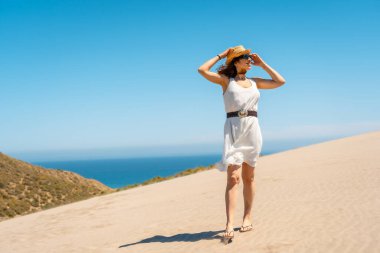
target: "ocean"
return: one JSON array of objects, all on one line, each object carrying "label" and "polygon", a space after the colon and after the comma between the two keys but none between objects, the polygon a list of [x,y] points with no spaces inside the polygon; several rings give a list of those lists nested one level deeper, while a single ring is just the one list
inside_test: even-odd
[{"label": "ocean", "polygon": [[221,158],[221,154],[212,154],[210,155],[184,156],[158,157],[144,157],[134,158],[112,159],[90,160],[62,161],[34,162],[32,164],[41,166],[45,168],[54,169],[60,169],[74,172],[79,174],[84,177],[95,179],[112,188],[117,188],[137,183],[141,183],[156,176],[166,177],[177,173],[184,170],[201,166],[208,166],[214,164]]},{"label": "ocean", "polygon": [[[84,160],[60,161],[32,162],[32,164],[41,166],[50,169],[60,169],[74,172],[79,174],[84,177],[94,179],[114,189],[133,184],[143,182],[157,176],[164,177],[170,176],[182,171],[200,166],[206,166],[213,165],[221,159],[221,154],[209,154],[207,155],[177,156],[161,157],[142,157],[134,158],[112,159]],[[273,152],[262,154],[263,156]]]}]

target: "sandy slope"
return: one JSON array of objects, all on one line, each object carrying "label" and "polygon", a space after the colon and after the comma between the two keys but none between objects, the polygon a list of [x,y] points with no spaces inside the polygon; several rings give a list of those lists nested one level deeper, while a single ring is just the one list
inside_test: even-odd
[{"label": "sandy slope", "polygon": [[[306,252],[340,252],[380,252],[380,131],[378,131],[295,149],[260,158],[255,174],[256,190],[253,212],[254,231],[242,234],[236,231],[233,244],[222,245],[219,238],[225,226],[225,208],[224,197],[226,174],[215,169],[176,179],[95,198],[0,222],[0,253],[29,252],[223,252]],[[240,224],[243,211],[242,182],[239,187],[239,198],[235,218],[235,226],[237,231]]]}]

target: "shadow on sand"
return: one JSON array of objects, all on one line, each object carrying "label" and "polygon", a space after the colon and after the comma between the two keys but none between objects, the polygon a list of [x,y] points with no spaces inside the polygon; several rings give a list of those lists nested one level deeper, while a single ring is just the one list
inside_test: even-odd
[{"label": "shadow on sand", "polygon": [[221,230],[217,231],[211,231],[195,233],[184,233],[171,236],[166,236],[158,235],[148,238],[142,240],[134,243],[131,243],[119,246],[119,248],[126,247],[142,243],[147,243],[158,242],[162,243],[175,242],[194,242],[202,240],[210,240],[219,239],[219,240],[223,238],[219,233],[224,232],[224,230]]}]

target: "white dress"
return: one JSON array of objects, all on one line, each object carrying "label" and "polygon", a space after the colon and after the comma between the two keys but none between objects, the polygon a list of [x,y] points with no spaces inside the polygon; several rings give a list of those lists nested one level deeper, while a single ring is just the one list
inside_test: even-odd
[{"label": "white dress", "polygon": [[[253,167],[256,167],[258,158],[262,148],[262,137],[260,128],[258,118],[254,116],[241,117],[243,118],[233,117],[226,118],[224,126],[224,147],[221,161],[217,162],[215,165],[219,171],[227,171],[228,165],[233,164],[240,165],[244,162]],[[251,86],[247,88],[241,86],[232,78],[230,78],[228,86],[223,96],[225,108],[225,112],[237,111],[242,109],[258,111],[258,102],[260,97],[260,93],[254,80],[250,78]]]}]

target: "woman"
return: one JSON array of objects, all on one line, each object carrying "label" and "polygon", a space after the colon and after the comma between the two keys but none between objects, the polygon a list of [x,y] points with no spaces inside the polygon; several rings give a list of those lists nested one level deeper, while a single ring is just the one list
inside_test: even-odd
[{"label": "woman", "polygon": [[[260,58],[259,54],[251,53],[251,49],[246,49],[241,45],[228,49],[212,58],[199,67],[198,72],[204,77],[211,82],[221,85],[223,92],[224,103],[227,116],[224,126],[224,149],[222,160],[216,164],[219,171],[227,171],[227,183],[225,195],[227,220],[226,227],[223,238],[234,238],[234,230],[233,226],[234,214],[237,198],[237,191],[241,176],[243,182],[244,210],[243,222],[239,232],[245,232],[253,229],[251,218],[251,211],[255,192],[254,177],[254,171],[262,146],[262,139],[261,132],[257,115],[258,102],[260,95],[259,89],[273,89],[281,86],[285,83],[285,79]],[[262,68],[270,75],[272,79],[265,79],[257,77],[247,78],[246,74],[251,68],[251,64]],[[225,65],[220,66],[217,73],[210,71],[211,67],[217,62],[223,58],[227,58]]]}]

